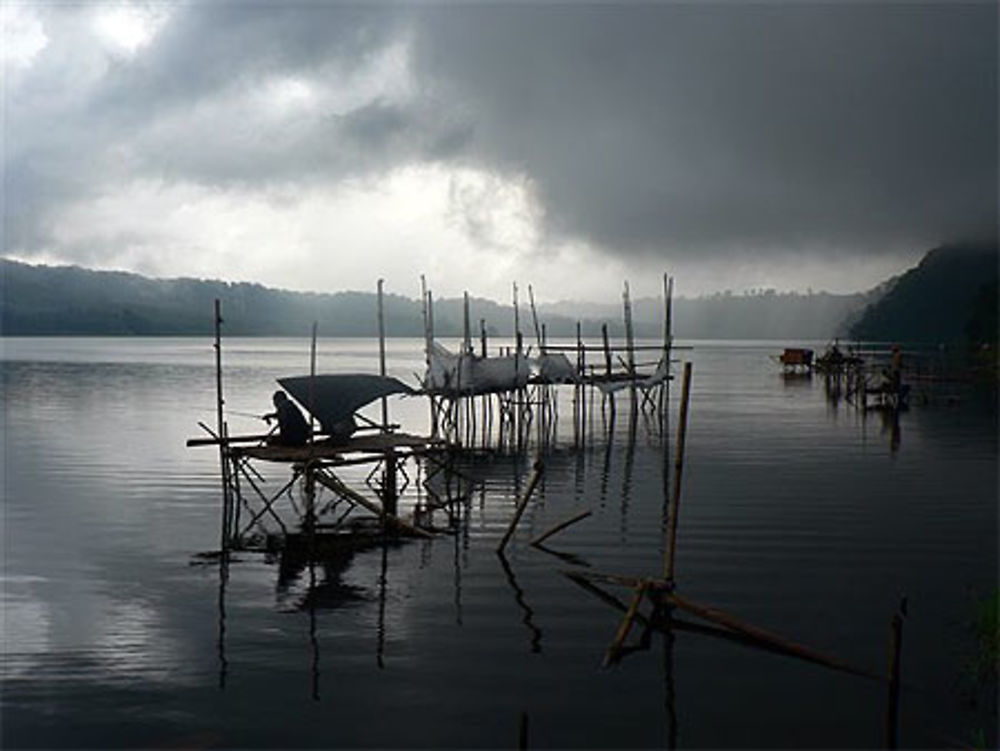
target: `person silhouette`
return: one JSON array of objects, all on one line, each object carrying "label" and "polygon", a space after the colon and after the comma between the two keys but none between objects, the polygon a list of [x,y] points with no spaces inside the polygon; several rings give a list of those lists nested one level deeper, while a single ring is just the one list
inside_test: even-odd
[{"label": "person silhouette", "polygon": [[272,400],[275,408],[275,412],[264,415],[263,419],[269,424],[272,419],[276,419],[278,426],[278,435],[270,440],[272,444],[292,446],[303,446],[309,441],[310,429],[308,423],[299,409],[287,396],[284,391],[279,390],[274,393]]}]

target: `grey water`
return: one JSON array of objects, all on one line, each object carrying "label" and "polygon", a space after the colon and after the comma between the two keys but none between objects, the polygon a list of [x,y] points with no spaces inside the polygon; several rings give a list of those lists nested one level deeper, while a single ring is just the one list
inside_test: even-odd
[{"label": "grey water", "polygon": [[[532,455],[478,460],[464,469],[477,480],[457,534],[358,551],[346,559],[308,569],[289,569],[269,555],[241,553],[227,570],[200,554],[219,547],[220,488],[216,450],[184,446],[215,420],[214,352],[204,339],[7,339],[2,340],[3,460],[3,673],[0,746],[61,748],[515,747],[523,730],[529,747],[876,747],[884,744],[885,684],[701,633],[658,634],[611,669],[600,665],[622,614],[563,575],[569,569],[653,576],[661,569],[663,496],[670,479],[679,387],[673,386],[667,434],[620,407],[609,433],[603,433],[599,404],[586,443],[574,449],[569,396],[560,405],[559,442],[546,457],[545,477],[503,561],[494,552],[531,466]],[[975,604],[997,586],[997,394],[959,383],[941,385],[893,421],[827,400],[822,378],[784,378],[771,357],[784,345],[764,342],[694,342],[676,355],[694,364],[676,566],[679,593],[878,674],[887,669],[890,618],[907,597],[903,636],[900,744],[905,747],[997,746],[995,695],[973,679]],[[276,377],[309,372],[309,343],[304,339],[234,339],[224,341],[226,407],[231,432],[260,432]],[[319,340],[319,372],[378,371],[377,344],[365,340]],[[423,365],[420,341],[388,340],[389,371],[411,384]],[[428,405],[416,397],[391,401],[392,418],[414,433],[428,429]],[[531,536],[585,508],[594,513],[546,543],[562,557],[528,546]],[[286,468],[269,468],[268,483],[284,483]],[[607,590],[627,602],[628,590]]]}]

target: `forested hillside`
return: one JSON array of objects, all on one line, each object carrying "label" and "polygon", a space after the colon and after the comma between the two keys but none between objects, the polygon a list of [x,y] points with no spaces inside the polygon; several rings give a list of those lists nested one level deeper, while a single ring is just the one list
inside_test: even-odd
[{"label": "forested hillside", "polygon": [[870,305],[849,330],[853,338],[872,340],[893,340],[928,343],[997,343],[998,267],[1000,260],[997,245],[970,244],[945,246],[930,251],[917,266],[899,277],[879,300]]},{"label": "forested hillside", "polygon": [[[227,335],[304,335],[316,321],[323,336],[374,336],[377,332],[376,296],[371,292],[304,293],[267,288],[257,284],[189,279],[156,280],[129,273],[93,271],[75,267],[36,266],[0,259],[0,325],[3,335],[210,335],[213,327],[213,300],[221,299]],[[690,339],[824,339],[845,333],[845,323],[863,307],[870,295],[798,294],[761,290],[746,294],[725,294],[674,301],[674,337]],[[582,321],[584,336],[599,336],[601,324],[607,322],[612,337],[623,335],[622,305],[560,304],[538,306],[539,318],[551,337],[576,337],[576,321]],[[384,302],[387,333],[391,336],[423,336],[423,315],[419,300],[388,293]],[[514,327],[512,306],[474,297],[470,304],[473,335],[478,338],[482,318],[491,336],[511,336]],[[637,336],[659,337],[662,333],[663,311],[661,299],[635,299],[632,312]],[[460,336],[463,328],[462,299],[435,299],[433,311],[435,331],[440,336]],[[526,302],[520,310],[521,330],[528,342],[535,341],[534,322]]]}]

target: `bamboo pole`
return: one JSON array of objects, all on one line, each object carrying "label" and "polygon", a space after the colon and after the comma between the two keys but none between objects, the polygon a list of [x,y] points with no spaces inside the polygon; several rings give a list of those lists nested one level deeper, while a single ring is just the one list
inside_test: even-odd
[{"label": "bamboo pole", "polygon": [[425,530],[413,526],[403,521],[396,516],[387,512],[377,504],[369,500],[343,483],[338,477],[318,471],[315,475],[315,481],[354,503],[361,506],[372,513],[384,519],[390,525],[408,534],[429,539],[434,537]]},{"label": "bamboo pole", "polygon": [[429,322],[428,299],[428,293],[425,276],[423,274],[420,276],[421,284],[421,297],[425,344],[425,365],[430,366],[430,359],[431,343]]},{"label": "bamboo pole", "polygon": [[687,422],[692,366],[691,362],[685,362],[684,371],[674,467],[672,490],[668,510],[668,517],[667,544],[665,548],[665,557],[663,574],[665,579],[672,582],[674,579],[676,538],[679,508]]},{"label": "bamboo pole", "polygon": [[216,373],[217,434],[219,438],[220,464],[220,472],[223,494],[223,501],[220,536],[220,549],[224,554],[228,546],[227,529],[231,512],[231,501],[227,459],[228,447],[225,438],[224,405],[222,370],[221,335],[221,326],[223,322],[221,314],[221,302],[217,297],[214,301],[214,342]]},{"label": "bamboo pole", "polygon": [[538,546],[547,539],[566,528],[592,515],[592,511],[588,509],[573,516],[555,525],[531,541],[529,545]]},{"label": "bamboo pole", "polygon": [[308,407],[309,415],[309,444],[313,446],[314,440],[315,381],[316,373],[316,367],[317,333],[318,324],[315,320],[312,325],[311,338],[310,361],[310,371],[309,392],[308,397],[309,403]]},{"label": "bamboo pole", "polygon": [[[222,470],[226,487],[224,494],[223,535],[226,550],[233,542],[234,537],[233,530],[233,521],[238,504],[239,496],[234,490],[233,471],[230,462],[226,461]],[[231,456],[228,450],[228,423],[224,421],[222,427],[222,446],[226,455]]]},{"label": "bamboo pole", "polygon": [[664,273],[664,337],[662,358],[667,378],[660,384],[657,404],[660,429],[661,435],[666,433],[667,409],[667,402],[669,395],[671,376],[671,351],[673,347],[672,312],[673,278]]},{"label": "bamboo pole", "polygon": [[185,443],[185,447],[195,447],[213,445],[226,446],[237,443],[258,443],[268,438],[271,434],[258,434],[243,436],[227,436],[223,438],[217,435],[212,431],[212,437],[206,438],[195,438],[187,439]]},{"label": "bamboo pole", "polygon": [[514,516],[511,521],[508,528],[497,547],[497,552],[502,553],[512,536],[515,530],[535,488],[540,481],[544,470],[544,463],[537,458],[533,466],[533,471],[528,484],[517,504]]},{"label": "bamboo pole", "polygon": [[[578,346],[574,344],[562,345],[555,344],[546,346],[547,351],[558,352],[575,352],[582,347],[586,352],[603,352],[604,348],[601,344]],[[635,344],[632,349],[636,352],[662,352],[662,344],[651,344],[647,345]],[[628,348],[627,344],[612,344],[610,348],[612,352],[627,352]],[[673,349],[692,349],[695,347],[689,346],[678,346]]]},{"label": "bamboo pole", "polygon": [[[654,628],[666,634],[676,630],[704,635],[725,640],[745,646],[799,659],[860,676],[881,681],[880,676],[868,671],[848,665],[837,659],[744,624],[729,615],[726,623],[722,624],[715,618],[710,619],[705,616],[706,611],[722,612],[686,601],[690,606],[687,611],[711,621],[716,625],[707,625],[691,621],[681,620],[662,612],[648,619],[640,613],[636,614],[634,620],[645,626]],[[563,570],[562,574],[579,586],[622,613],[628,612],[626,604],[592,582],[633,588],[641,583],[642,579],[587,571]],[[650,582],[650,586],[657,594],[663,591],[659,582]]]},{"label": "bamboo pole", "polygon": [[385,513],[394,517],[397,515],[398,500],[397,483],[397,472],[396,453],[391,447],[383,456],[384,462],[383,498],[383,509]]},{"label": "bamboo pole", "polygon": [[663,590],[659,593],[662,599],[678,608],[752,638],[757,641],[774,645],[791,654],[828,667],[860,676],[881,680],[875,673],[855,667],[836,658],[822,653],[781,636],[764,630],[745,622],[726,612],[710,606],[701,605],[680,596],[673,592]]},{"label": "bamboo pole", "polygon": [[626,338],[626,349],[628,369],[631,375],[635,376],[635,349],[634,336],[632,322],[632,313],[629,284],[625,281],[623,293],[623,315]]},{"label": "bamboo pole", "polygon": [[[432,290],[427,290],[425,299],[426,303],[426,327],[425,336],[427,351],[427,357],[428,369],[430,368],[432,348],[434,336],[433,299]],[[437,437],[439,432],[439,415],[440,409],[436,400],[432,397],[430,401],[432,429],[432,436]]]},{"label": "bamboo pole", "polygon": [[634,413],[637,405],[635,347],[629,284],[625,282],[623,294],[623,310],[627,350],[627,368],[630,376],[629,387],[631,407]]},{"label": "bamboo pole", "polygon": [[516,281],[512,285],[512,298],[514,318],[514,335],[516,339],[520,333],[519,308],[519,302],[518,287]]},{"label": "bamboo pole", "polygon": [[610,381],[612,374],[612,362],[610,342],[609,341],[608,328],[606,323],[602,323],[601,327],[605,362],[606,376]]},{"label": "bamboo pole", "polygon": [[622,575],[597,571],[584,571],[564,570],[562,573],[572,578],[577,577],[605,584],[633,589],[638,586],[644,579],[644,577],[626,575]]},{"label": "bamboo pole", "polygon": [[463,354],[472,354],[470,310],[470,300],[468,291],[463,291]]},{"label": "bamboo pole", "polygon": [[638,613],[639,608],[649,586],[649,582],[644,580],[635,588],[632,600],[621,622],[613,640],[606,653],[602,667],[606,668],[618,661],[625,640]]},{"label": "bamboo pole", "polygon": [[541,352],[543,349],[543,339],[540,331],[532,285],[529,283],[528,288],[530,306],[536,338],[536,342]]},{"label": "bamboo pole", "polygon": [[583,395],[585,366],[584,361],[584,352],[582,338],[582,322],[576,321],[576,348],[577,361],[576,366],[577,378],[574,387],[574,444],[581,447],[583,443],[581,433],[581,418],[583,410]]},{"label": "bamboo pole", "polygon": [[[314,537],[316,517],[315,510],[315,499],[316,495],[315,482],[315,464],[311,458],[305,463],[304,474],[305,472],[304,482],[306,513],[306,529],[308,537],[310,566],[314,557],[314,549],[315,541]],[[309,422],[309,435],[308,439],[310,448],[314,445],[315,439],[314,421],[315,401],[315,389],[318,323],[314,320],[311,331],[310,360],[310,374],[308,400]]]},{"label": "bamboo pole", "polygon": [[[383,291],[384,279],[379,279],[377,283],[377,302],[378,324],[379,348],[379,372],[381,376],[386,377],[386,351],[384,310]],[[387,396],[381,396],[381,413],[382,419],[381,432],[387,432],[389,423]]]}]

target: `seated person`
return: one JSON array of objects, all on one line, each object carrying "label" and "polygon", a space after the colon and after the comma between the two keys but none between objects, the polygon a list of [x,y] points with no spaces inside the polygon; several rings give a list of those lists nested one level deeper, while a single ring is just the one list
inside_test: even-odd
[{"label": "seated person", "polygon": [[310,435],[310,428],[301,411],[287,396],[284,391],[278,390],[273,394],[273,403],[275,407],[275,412],[263,416],[264,420],[269,423],[271,419],[276,419],[278,424],[278,435],[269,441],[271,444],[291,446],[302,446],[308,443]]}]

